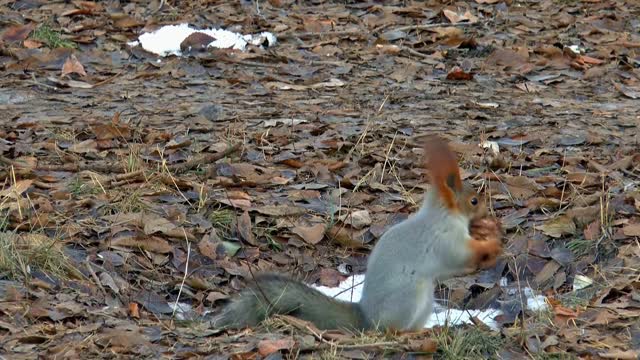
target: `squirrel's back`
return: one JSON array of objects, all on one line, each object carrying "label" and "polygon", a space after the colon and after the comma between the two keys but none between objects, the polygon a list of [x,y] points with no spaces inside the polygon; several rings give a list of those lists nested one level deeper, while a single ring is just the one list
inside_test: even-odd
[{"label": "squirrel's back", "polygon": [[408,219],[392,227],[381,237],[370,255],[367,266],[366,279],[360,304],[363,312],[371,321],[382,327],[409,328],[417,330],[425,324],[432,311],[433,293],[435,279],[457,271],[464,266],[464,261],[470,257],[468,248],[464,243],[469,239],[468,220],[463,215],[448,212],[434,203],[432,197],[437,195],[429,191],[425,197],[425,202],[419,211]]}]

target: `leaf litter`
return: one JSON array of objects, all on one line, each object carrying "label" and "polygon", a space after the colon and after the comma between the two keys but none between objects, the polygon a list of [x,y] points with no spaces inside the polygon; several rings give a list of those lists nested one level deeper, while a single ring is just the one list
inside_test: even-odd
[{"label": "leaf litter", "polygon": [[[220,354],[235,358],[279,356],[360,358],[425,350],[435,358],[548,357],[568,353],[579,358],[638,358],[638,297],[640,198],[640,156],[638,149],[639,36],[637,30],[638,3],[629,0],[510,2],[477,0],[454,3],[369,2],[308,4],[285,1],[220,3],[155,1],[126,3],[13,1],[0,4],[2,56],[0,150],[1,317],[2,353],[18,359],[37,352],[46,356],[102,358],[110,356],[184,357]],[[446,136],[461,157],[464,177],[482,191],[506,229],[507,252],[494,269],[441,282],[437,309],[465,320],[453,334],[453,321],[422,333],[389,338],[355,334],[321,334],[311,326],[286,317],[273,318],[258,328],[229,334],[208,327],[207,317],[259,271],[279,271],[334,290],[365,270],[367,252],[386,229],[416,211],[425,187],[418,139],[429,132]],[[278,39],[268,47],[250,46],[243,50],[202,48],[214,35],[198,35],[172,45],[183,57],[161,57],[129,43],[160,28],[184,24],[194,29],[221,28],[237,34],[271,33]],[[480,330],[483,345],[499,343],[500,347],[476,347],[467,329]],[[526,299],[545,299],[545,309],[533,309]],[[483,327],[483,310],[493,313],[490,328]]]}]

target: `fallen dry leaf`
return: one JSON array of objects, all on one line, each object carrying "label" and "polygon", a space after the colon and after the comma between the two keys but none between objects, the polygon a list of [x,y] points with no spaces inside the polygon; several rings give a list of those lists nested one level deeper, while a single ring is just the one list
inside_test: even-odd
[{"label": "fallen dry leaf", "polygon": [[474,23],[478,21],[478,18],[469,11],[464,12],[462,15],[453,11],[448,9],[444,9],[443,12],[444,16],[452,23],[455,24],[461,22],[465,22]]},{"label": "fallen dry leaf", "polygon": [[258,352],[263,356],[267,356],[280,350],[289,350],[295,345],[295,341],[291,338],[286,339],[268,340],[261,340],[258,344]]},{"label": "fallen dry leaf", "polygon": [[107,244],[111,247],[127,247],[135,249],[140,249],[163,254],[170,253],[174,248],[165,240],[161,238],[153,236],[140,237],[134,236],[128,236],[124,235],[115,237]]},{"label": "fallen dry leaf", "polygon": [[35,27],[35,23],[31,23],[24,25],[18,25],[12,26],[6,29],[3,33],[1,39],[7,42],[12,42],[25,40],[31,32]]},{"label": "fallen dry leaf", "polygon": [[83,65],[79,62],[76,56],[72,54],[67,59],[63,65],[61,75],[64,76],[74,73],[78,74],[82,76],[86,76],[87,74],[85,70]]},{"label": "fallen dry leaf", "polygon": [[291,229],[292,233],[299,235],[305,242],[309,244],[314,245],[318,243],[323,239],[325,232],[325,228],[326,228],[324,224],[317,224],[309,226],[297,226]]},{"label": "fallen dry leaf", "polygon": [[640,223],[634,223],[636,224],[631,224],[624,226],[622,230],[625,236],[631,236],[640,237]]},{"label": "fallen dry leaf", "polygon": [[536,225],[536,229],[540,230],[545,234],[552,237],[557,238],[567,235],[572,235],[576,233],[576,225],[570,217],[565,215],[562,215],[547,221],[541,225]]},{"label": "fallen dry leaf", "polygon": [[344,214],[338,219],[353,228],[357,229],[361,229],[371,224],[372,220],[368,210],[358,210],[345,214]]}]

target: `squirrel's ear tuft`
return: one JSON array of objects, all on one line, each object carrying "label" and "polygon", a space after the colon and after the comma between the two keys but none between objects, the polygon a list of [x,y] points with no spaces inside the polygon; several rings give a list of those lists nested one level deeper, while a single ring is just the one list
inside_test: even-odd
[{"label": "squirrel's ear tuft", "polygon": [[424,148],[426,161],[426,165],[430,173],[431,183],[439,194],[447,207],[451,209],[456,208],[455,193],[462,191],[463,188],[456,156],[445,142],[440,138],[435,136],[431,136],[426,139],[426,143]]}]

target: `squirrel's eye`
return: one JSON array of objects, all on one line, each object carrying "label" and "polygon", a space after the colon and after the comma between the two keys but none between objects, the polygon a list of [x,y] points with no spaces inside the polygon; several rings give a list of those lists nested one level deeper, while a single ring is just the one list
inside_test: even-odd
[{"label": "squirrel's eye", "polygon": [[472,197],[474,198],[471,198],[470,203],[474,206],[476,206],[478,203],[478,199],[476,197]]}]

